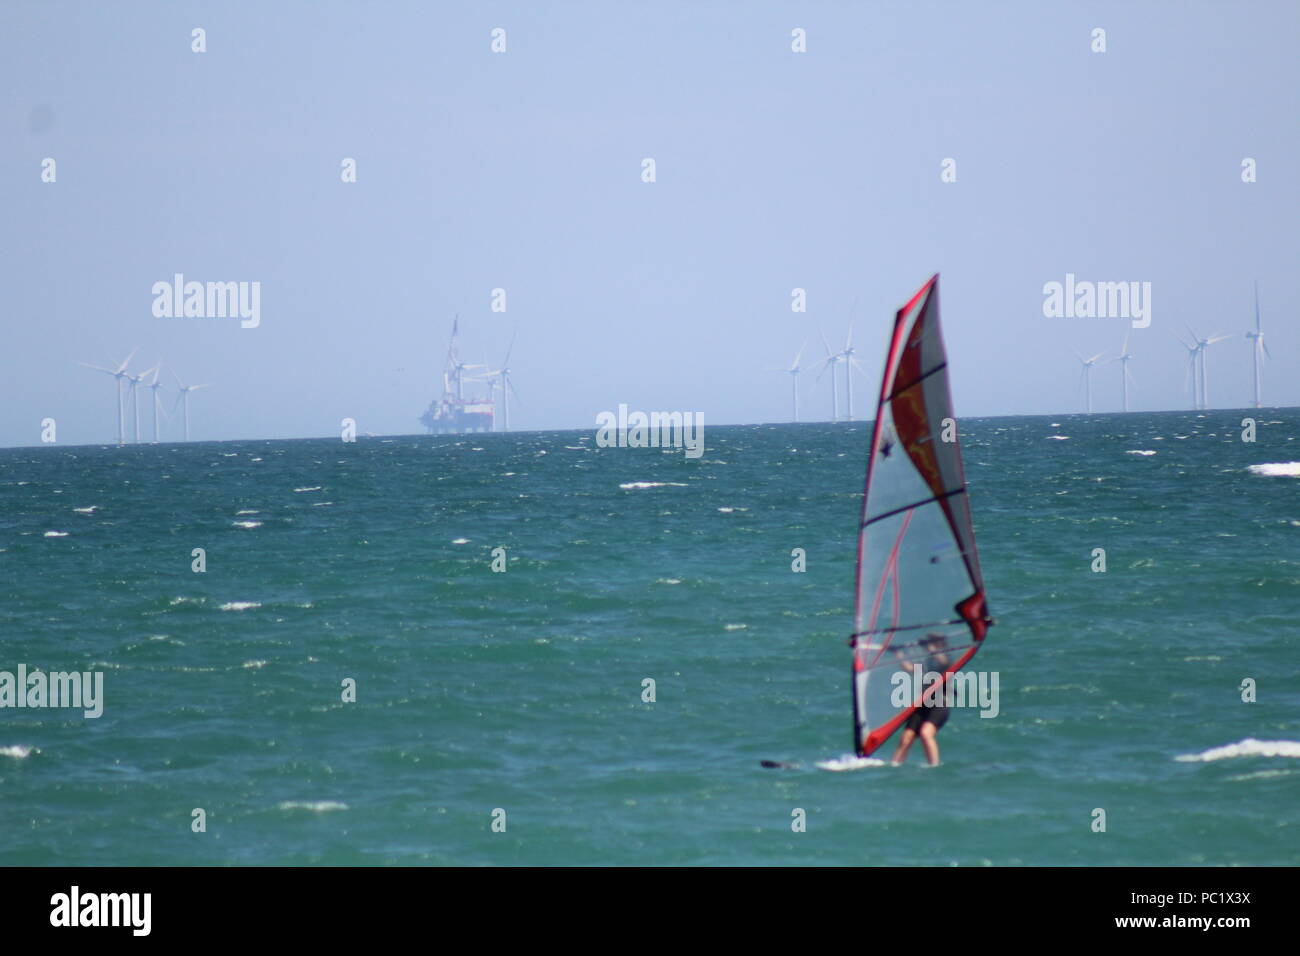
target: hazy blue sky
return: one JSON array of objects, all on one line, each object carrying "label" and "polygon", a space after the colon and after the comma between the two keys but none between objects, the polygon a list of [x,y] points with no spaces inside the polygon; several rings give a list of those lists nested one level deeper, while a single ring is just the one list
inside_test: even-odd
[{"label": "hazy blue sky", "polygon": [[[1080,279],[1153,283],[1153,324],[1132,334],[1135,409],[1187,408],[1184,353],[1170,335],[1184,324],[1239,334],[1210,350],[1210,404],[1238,408],[1250,399],[1251,282],[1257,278],[1273,361],[1266,370],[1266,403],[1299,405],[1300,223],[1300,3],[739,3],[4,3],[0,8],[0,258],[5,294],[0,444],[38,444],[41,418],[57,419],[60,444],[111,441],[117,432],[111,380],[76,365],[140,350],[137,370],[162,359],[188,382],[215,383],[192,399],[194,439],[332,435],[347,416],[365,433],[410,433],[436,390],[453,314],[459,311],[466,359],[498,361],[515,327],[516,427],[591,427],[601,409],[701,410],[708,424],[784,420],[790,413],[786,365],[805,339],[817,357],[817,328],[841,344],[855,299],[856,343],[868,375],[854,387],[859,417],[868,417],[891,315],[930,274],[939,270],[957,410],[965,416],[1082,411],[1078,364],[1069,352],[1119,348],[1127,320],[1044,318],[1042,285],[1074,272]],[[243,330],[235,319],[154,318],[150,286],[178,271],[190,279],[260,281],[261,327]],[[1119,407],[1118,366],[1095,374],[1097,411]],[[817,385],[805,376],[804,415],[829,418],[829,376]],[[507,289],[509,312],[489,311],[492,288]],[[356,158],[359,182],[340,182],[342,158]],[[792,288],[807,289],[808,313],[791,313]],[[1258,183],[1241,182],[1242,158],[1258,160]],[[57,159],[57,183],[40,182],[42,158]],[[208,52],[190,52],[192,28],[206,29]],[[943,158],[957,160],[957,183],[939,181]],[[793,28],[807,30],[808,53],[791,52]],[[657,183],[641,182],[642,158],[657,160]],[[507,30],[507,53],[490,52],[494,27]],[[1107,53],[1091,52],[1093,28],[1106,29]]]}]

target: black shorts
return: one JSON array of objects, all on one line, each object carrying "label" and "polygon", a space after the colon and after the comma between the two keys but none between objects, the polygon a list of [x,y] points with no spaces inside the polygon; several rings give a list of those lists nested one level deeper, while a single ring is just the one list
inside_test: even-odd
[{"label": "black shorts", "polygon": [[905,725],[906,728],[918,733],[922,724],[927,722],[932,723],[937,731],[946,723],[949,715],[949,709],[944,706],[928,707],[930,706],[918,706]]}]

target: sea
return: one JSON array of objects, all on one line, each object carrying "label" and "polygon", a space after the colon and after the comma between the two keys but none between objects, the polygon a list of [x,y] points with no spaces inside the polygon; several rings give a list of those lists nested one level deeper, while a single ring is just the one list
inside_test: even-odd
[{"label": "sea", "polygon": [[1294,865],[1300,862],[1300,409],[964,418],[960,432],[993,628],[969,668],[998,677],[997,715],[957,707],[939,737],[943,763],[931,769],[916,746],[906,764],[835,773],[815,767],[852,749],[849,673],[856,541],[870,423],[709,426],[700,458],[677,449],[598,447],[594,431],[0,449],[0,670],[101,674],[100,716],[71,708],[0,708],[0,865],[853,865]]}]

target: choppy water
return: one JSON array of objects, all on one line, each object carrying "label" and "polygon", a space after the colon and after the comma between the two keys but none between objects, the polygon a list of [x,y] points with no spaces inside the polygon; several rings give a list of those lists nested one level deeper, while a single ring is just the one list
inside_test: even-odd
[{"label": "choppy water", "polygon": [[[842,773],[760,770],[759,758],[822,760],[850,748],[848,656],[855,534],[867,425],[709,427],[703,459],[652,449],[595,449],[591,433],[563,432],[342,442],[322,440],[0,450],[0,669],[103,670],[106,702],[98,720],[67,710],[0,710],[0,862],[11,864],[684,864],[1296,864],[1300,858],[1300,660],[1295,641],[1300,568],[1300,466],[1256,474],[1249,466],[1300,461],[1300,413],[1264,409],[1256,444],[1240,442],[1241,411],[985,419],[962,423],[967,469],[995,628],[973,665],[1000,673],[1001,713],[993,720],[958,711],[940,736],[945,764]],[[791,549],[807,549],[807,573],[791,573]],[[1241,702],[1242,679],[1258,681],[1258,703]],[[192,548],[206,548],[207,573],[192,572]],[[207,811],[207,833],[191,832],[193,808]],[[491,571],[493,548],[506,548],[507,572]],[[1092,572],[1093,548],[1106,549],[1107,572]],[[1094,807],[1106,810],[1106,833],[1091,832]],[[340,700],[344,679],[356,680],[357,702]],[[807,812],[807,832],[791,832],[794,809]],[[656,703],[641,701],[643,679],[656,681]],[[493,809],[506,811],[506,832],[491,831]]]}]

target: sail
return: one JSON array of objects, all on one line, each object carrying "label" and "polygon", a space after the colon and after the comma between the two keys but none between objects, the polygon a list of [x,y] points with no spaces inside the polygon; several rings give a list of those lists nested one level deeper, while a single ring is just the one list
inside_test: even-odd
[{"label": "sail", "polygon": [[[870,449],[859,538],[852,670],[855,748],[859,755],[869,755],[906,721],[920,702],[911,676],[899,661],[918,663],[920,676],[935,645],[922,646],[933,635],[942,636],[944,683],[976,653],[990,625],[949,389],[946,355],[940,325],[937,274],[897,313],[887,355]],[[905,685],[896,675],[907,675]]]}]

